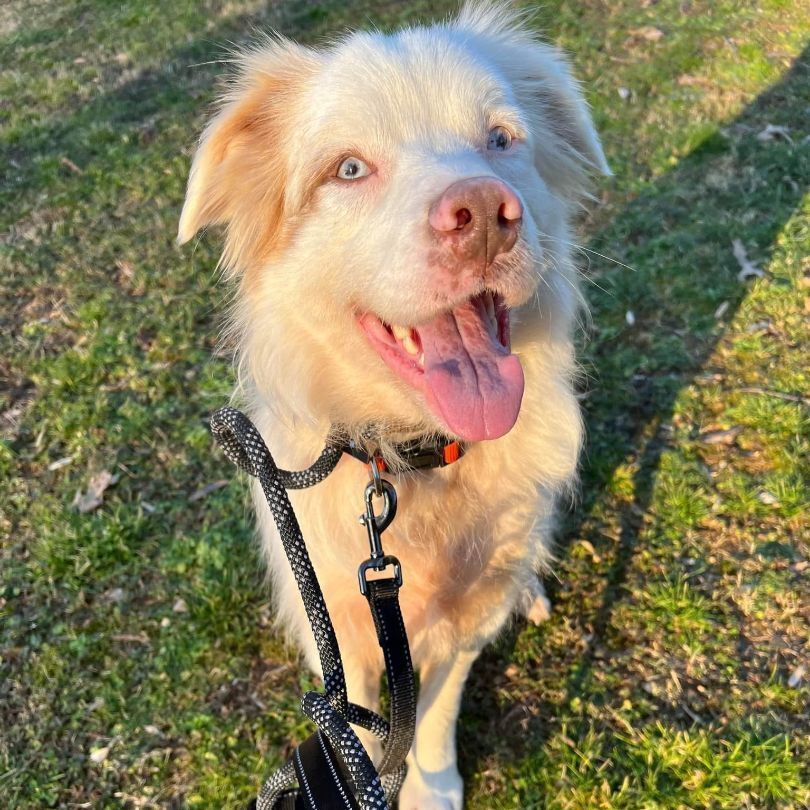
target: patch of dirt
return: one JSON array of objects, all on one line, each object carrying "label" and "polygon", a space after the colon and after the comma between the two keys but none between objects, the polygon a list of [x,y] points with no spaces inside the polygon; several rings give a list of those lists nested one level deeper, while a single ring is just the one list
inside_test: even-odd
[{"label": "patch of dirt", "polygon": [[268,661],[260,660],[255,663],[249,679],[241,679],[235,678],[218,686],[207,698],[213,710],[224,718],[235,712],[252,719],[267,711],[266,697],[269,692],[282,688],[286,690],[293,689],[297,681],[297,668],[289,662]]}]

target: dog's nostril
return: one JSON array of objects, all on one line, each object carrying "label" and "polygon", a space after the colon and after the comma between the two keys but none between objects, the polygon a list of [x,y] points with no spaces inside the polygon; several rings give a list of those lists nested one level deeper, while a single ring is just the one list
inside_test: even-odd
[{"label": "dog's nostril", "polygon": [[516,226],[521,221],[522,217],[519,213],[517,217],[511,217],[507,215],[513,211],[507,211],[507,204],[503,203],[499,208],[498,213],[498,218],[499,224],[509,227]]},{"label": "dog's nostril", "polygon": [[463,229],[464,227],[472,221],[472,215],[468,208],[461,208],[456,213],[456,218],[457,222],[456,229],[459,230]]}]

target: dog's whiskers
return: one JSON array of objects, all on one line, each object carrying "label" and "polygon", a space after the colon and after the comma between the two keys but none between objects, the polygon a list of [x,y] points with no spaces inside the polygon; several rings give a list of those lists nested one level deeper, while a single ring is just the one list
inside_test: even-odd
[{"label": "dog's whiskers", "polygon": [[[542,237],[559,242],[571,248],[581,251],[586,254],[591,254],[597,257],[634,272],[638,272],[636,268],[621,261],[613,257],[607,255],[588,247],[566,240],[543,233]],[[590,267],[590,259],[588,256],[589,265]]]}]

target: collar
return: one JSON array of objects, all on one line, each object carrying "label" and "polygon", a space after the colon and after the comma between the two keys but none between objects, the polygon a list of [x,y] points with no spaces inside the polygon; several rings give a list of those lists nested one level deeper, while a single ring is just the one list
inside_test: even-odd
[{"label": "collar", "polygon": [[[464,455],[465,447],[461,442],[444,437],[429,437],[417,439],[406,443],[394,445],[395,451],[411,470],[421,470],[441,468],[458,461]],[[369,465],[375,460],[380,472],[387,472],[388,468],[384,460],[378,455],[371,456],[353,441],[349,441],[343,448],[343,452]]]}]

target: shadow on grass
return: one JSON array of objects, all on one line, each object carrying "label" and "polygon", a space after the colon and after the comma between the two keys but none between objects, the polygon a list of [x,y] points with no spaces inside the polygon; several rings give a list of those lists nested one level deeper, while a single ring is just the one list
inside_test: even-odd
[{"label": "shadow on grass", "polygon": [[[779,233],[802,201],[802,189],[786,182],[786,178],[810,180],[798,148],[761,144],[754,136],[769,122],[784,121],[786,110],[805,110],[810,102],[810,50],[805,50],[784,78],[765,91],[733,121],[703,143],[640,196],[610,218],[590,239],[589,245],[603,254],[619,257],[635,270],[595,262],[591,265],[600,287],[586,287],[598,333],[585,352],[592,377],[585,405],[588,438],[582,473],[580,506],[567,518],[557,554],[563,561],[574,543],[587,538],[607,560],[585,583],[550,580],[546,585],[552,605],[565,589],[573,599],[583,584],[578,628],[591,637],[585,653],[544,649],[541,630],[541,659],[531,664],[535,671],[556,671],[565,705],[581,693],[595,665],[594,652],[604,643],[615,605],[619,603],[644,522],[649,512],[662,453],[668,447],[669,425],[678,393],[702,371],[724,330],[715,314],[720,303],[727,304],[722,320],[730,321],[747,291],[736,277],[739,269],[731,255],[732,239],[741,238],[764,267]],[[516,735],[523,713],[518,706],[500,708],[497,687],[527,625],[521,619],[499,642],[480,657],[468,682],[459,742],[463,772],[472,775],[486,762],[493,767],[514,763],[515,748],[523,754],[540,751],[552,728],[545,720],[560,704],[539,695],[538,719]],[[607,490],[619,463],[634,466],[632,501],[611,501]],[[619,535],[616,543],[607,544],[600,532],[599,508],[618,513]],[[626,310],[635,312],[635,329],[624,327]],[[693,722],[685,715],[674,722]]]},{"label": "shadow on grass", "polygon": [[[302,42],[312,41],[327,31],[334,16],[342,17],[345,12],[340,3],[304,0],[296,3],[272,3],[253,13],[237,14],[222,18],[215,27],[206,29],[169,53],[159,66],[146,68],[107,92],[100,93],[89,101],[31,122],[23,130],[3,133],[0,139],[0,199],[19,205],[21,198],[36,200],[43,191],[51,191],[55,182],[73,179],[76,184],[96,182],[93,177],[83,178],[62,159],[67,159],[83,170],[98,164],[102,168],[115,140],[135,132],[143,144],[158,135],[164,125],[174,123],[186,114],[193,123],[206,111],[200,101],[211,100],[213,80],[225,72],[222,65],[211,66],[211,60],[227,60],[229,44],[250,41],[253,32],[272,29],[292,33]],[[60,31],[33,27],[13,35],[12,43],[19,48],[60,40]],[[86,41],[93,42],[92,15],[87,15]],[[186,146],[190,148],[199,129],[191,125]]]}]

